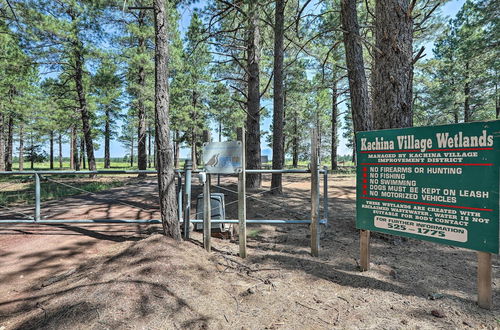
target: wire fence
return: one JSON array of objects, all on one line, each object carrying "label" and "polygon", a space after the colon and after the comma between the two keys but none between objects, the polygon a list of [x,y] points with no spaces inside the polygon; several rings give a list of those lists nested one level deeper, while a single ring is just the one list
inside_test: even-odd
[{"label": "wire fence", "polygon": [[[131,181],[145,179],[136,177],[143,174],[148,178],[158,173],[153,170],[106,170],[104,171],[26,171],[0,172],[0,223],[51,223],[55,222],[80,223],[161,223],[160,219],[153,218],[155,215],[159,218],[156,191],[137,202],[129,200],[128,194],[133,194],[136,189]],[[53,212],[46,213],[46,208],[61,210],[66,208],[69,214],[78,207],[77,203],[90,200],[89,204],[94,203],[93,208],[97,208],[101,205],[123,206],[129,210],[135,210],[135,214],[146,215],[149,219],[143,219],[139,217],[127,219],[105,218],[98,218],[89,211],[86,219],[78,219],[66,217],[62,218],[65,212],[59,212],[56,218],[52,219]],[[177,177],[176,186],[178,205],[178,221],[183,222],[184,207],[192,202],[184,203],[182,199],[187,185],[183,183],[183,170],[176,170]],[[261,196],[266,193],[272,193],[272,189],[266,189],[258,192],[246,195],[247,199],[253,200],[278,210],[284,207],[283,203]],[[286,174],[308,174],[310,170],[246,170],[250,174],[254,173],[265,174],[279,173]],[[321,219],[323,224],[328,220],[327,192],[328,170],[323,168],[324,179],[324,201],[323,214]],[[284,223],[285,220],[259,219],[250,219],[247,223]],[[212,186],[228,194],[238,195],[237,191],[228,187],[217,184]],[[192,223],[199,223],[203,221],[200,217],[202,212],[196,212],[190,215]],[[113,189],[125,186],[129,185],[131,189],[126,189],[127,195],[113,193]],[[238,223],[233,219],[225,219],[221,220],[213,219],[213,223]],[[289,220],[289,223],[307,223],[308,220]],[[66,201],[75,196],[80,197],[71,204]],[[228,206],[238,203],[237,198],[224,205]],[[63,198],[63,203],[56,204],[49,202]],[[292,185],[294,181],[283,183],[282,188]],[[88,175],[96,176],[93,178],[81,178]],[[287,209],[287,213],[294,213],[292,209]],[[301,216],[301,212],[296,212],[297,217]],[[191,171],[196,174],[201,171]],[[104,189],[107,193],[100,193]]]}]

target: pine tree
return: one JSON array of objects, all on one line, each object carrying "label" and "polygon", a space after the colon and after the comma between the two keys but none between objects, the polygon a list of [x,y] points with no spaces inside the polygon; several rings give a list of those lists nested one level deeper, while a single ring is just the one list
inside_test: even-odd
[{"label": "pine tree", "polygon": [[[16,1],[15,6],[20,18],[24,41],[29,45],[30,55],[39,62],[54,70],[65,73],[73,83],[73,87],[76,94],[81,123],[90,170],[96,170],[92,125],[92,115],[88,102],[88,89],[86,85],[86,63],[88,59],[90,50],[101,32],[98,27],[102,26],[99,21],[101,9],[99,2],[76,1],[67,1],[55,2],[47,0],[38,1],[28,0],[26,1]],[[66,85],[70,80],[63,79]]]},{"label": "pine tree", "polygon": [[96,73],[92,78],[93,84],[93,93],[99,111],[103,122],[104,148],[104,168],[110,168],[110,144],[115,134],[115,131],[117,120],[120,116],[121,108],[121,102],[120,97],[122,90],[122,82],[117,73],[118,67],[108,58],[104,58],[100,64],[100,66]]},{"label": "pine tree", "polygon": [[25,106],[27,97],[33,89],[34,83],[36,80],[36,70],[29,59],[22,50],[19,38],[9,29],[5,21],[0,21],[0,63],[0,171],[6,170],[11,172],[12,168],[14,132],[16,123],[20,121],[27,110]]}]

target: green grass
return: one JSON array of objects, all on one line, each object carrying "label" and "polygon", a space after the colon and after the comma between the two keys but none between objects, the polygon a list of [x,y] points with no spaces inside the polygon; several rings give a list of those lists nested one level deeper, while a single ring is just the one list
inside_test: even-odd
[{"label": "green grass", "polygon": [[259,229],[249,229],[247,233],[247,236],[251,238],[254,238],[258,236],[263,230]]}]

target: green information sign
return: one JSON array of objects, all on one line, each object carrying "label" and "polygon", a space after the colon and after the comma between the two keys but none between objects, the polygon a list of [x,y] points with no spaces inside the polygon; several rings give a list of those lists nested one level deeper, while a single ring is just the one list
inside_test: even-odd
[{"label": "green information sign", "polygon": [[357,213],[356,224],[357,228],[425,240],[487,252],[498,253],[499,249],[500,120],[488,122],[482,122],[426,127],[359,132],[356,136],[357,168]]}]

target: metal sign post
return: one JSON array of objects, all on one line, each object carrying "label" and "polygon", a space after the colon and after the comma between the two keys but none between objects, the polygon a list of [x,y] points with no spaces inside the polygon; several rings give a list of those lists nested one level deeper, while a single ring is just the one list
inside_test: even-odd
[{"label": "metal sign post", "polygon": [[40,177],[40,175],[36,173],[34,174],[35,182],[35,215],[34,219],[35,221],[39,221],[41,218],[41,208],[40,204],[41,196]]},{"label": "metal sign post", "polygon": [[318,132],[317,128],[312,128],[311,153],[311,167],[310,165],[311,173],[311,223],[310,227],[311,233],[311,254],[316,257],[319,256],[319,244],[320,240],[319,235],[319,171],[318,164],[319,160],[318,155],[319,148],[318,147]]},{"label": "metal sign post", "polygon": [[247,254],[246,245],[246,193],[246,164],[245,153],[246,145],[245,128],[238,128],[238,135],[240,136],[241,150],[241,170],[238,175],[238,208],[239,230],[239,254],[241,258],[246,258]]},{"label": "metal sign post", "polygon": [[211,206],[210,183],[210,174],[207,173],[204,184],[203,195],[204,206],[203,211],[203,237],[204,247],[209,253],[211,250]]},{"label": "metal sign post", "polygon": [[191,190],[192,168],[192,160],[187,159],[184,166],[185,174],[185,185],[183,202],[184,204],[184,232],[184,239],[187,240],[190,238],[190,228],[191,222],[190,224]]}]

